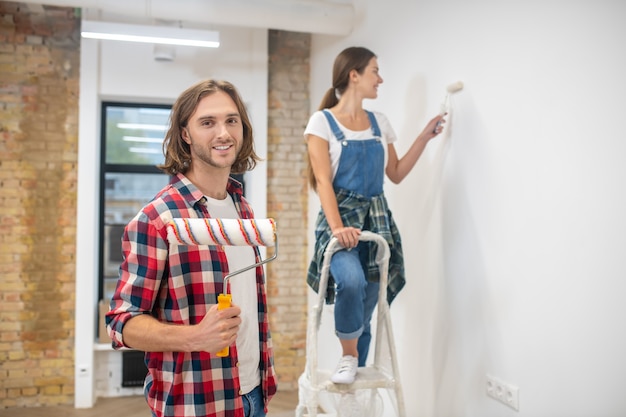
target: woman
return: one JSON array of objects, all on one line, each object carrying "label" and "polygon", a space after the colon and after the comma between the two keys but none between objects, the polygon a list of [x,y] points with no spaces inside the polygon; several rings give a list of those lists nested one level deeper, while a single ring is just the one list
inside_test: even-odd
[{"label": "woman", "polygon": [[320,198],[321,210],[316,223],[316,240],[315,253],[308,272],[307,282],[317,292],[324,250],[331,238],[335,237],[344,249],[335,253],[331,259],[327,303],[335,303],[335,330],[342,348],[342,357],[331,379],[334,383],[349,384],[354,381],[358,366],[365,366],[371,338],[370,321],[377,302],[379,271],[374,261],[375,244],[359,241],[360,230],[369,230],[386,238],[391,250],[387,299],[390,304],[405,283],[400,234],[394,222],[383,192],[384,174],[395,184],[403,180],[415,165],[428,142],[442,132],[443,116],[439,115],[430,120],[403,157],[399,158],[394,147],[396,136],[386,117],[382,113],[366,111],[362,105],[363,99],[376,99],[378,86],[384,81],[379,74],[377,56],[364,47],[348,47],[336,57],[333,69],[333,83],[321,102],[320,109],[311,116],[304,133],[307,143],[309,159],[309,182]]}]

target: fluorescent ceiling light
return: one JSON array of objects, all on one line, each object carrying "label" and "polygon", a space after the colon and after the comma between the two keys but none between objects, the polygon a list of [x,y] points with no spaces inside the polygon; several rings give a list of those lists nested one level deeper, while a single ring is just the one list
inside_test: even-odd
[{"label": "fluorescent ceiling light", "polygon": [[117,127],[121,129],[134,129],[139,130],[162,131],[167,131],[169,126],[163,125],[154,124],[132,123],[117,123]]},{"label": "fluorescent ceiling light", "polygon": [[130,152],[137,153],[154,154],[158,154],[162,152],[160,149],[142,148],[134,147],[130,147],[129,150]]},{"label": "fluorescent ceiling light", "polygon": [[138,137],[128,136],[124,136],[122,137],[123,141],[137,142],[148,143],[159,143],[159,144],[163,142],[163,139],[156,138]]},{"label": "fluorescent ceiling light", "polygon": [[81,35],[86,38],[123,41],[150,43],[174,45],[205,47],[211,47],[215,48],[219,47],[219,32],[194,29],[181,28],[168,26],[153,26],[129,24],[83,20]]}]

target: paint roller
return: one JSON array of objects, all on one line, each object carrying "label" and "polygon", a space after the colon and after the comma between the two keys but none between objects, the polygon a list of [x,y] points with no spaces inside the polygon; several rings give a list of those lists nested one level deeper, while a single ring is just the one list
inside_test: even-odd
[{"label": "paint roller", "polygon": [[[449,110],[450,100],[450,96],[455,93],[463,89],[464,86],[462,81],[458,81],[448,85],[446,94],[440,106],[440,110],[439,115],[444,116]],[[441,124],[440,120],[436,125],[433,133],[435,133]]]},{"label": "paint roller", "polygon": [[[275,259],[278,254],[278,243],[276,237],[276,227],[274,219],[227,219],[205,218],[176,218],[171,220],[167,226],[167,238],[170,243],[181,245],[265,246],[274,248],[274,254],[270,257],[248,266],[227,274],[223,280],[223,293],[218,295],[218,311],[231,306],[233,297],[229,292],[228,281],[231,277],[262,265]],[[229,346],[216,353],[217,357],[225,357],[229,355]]]}]

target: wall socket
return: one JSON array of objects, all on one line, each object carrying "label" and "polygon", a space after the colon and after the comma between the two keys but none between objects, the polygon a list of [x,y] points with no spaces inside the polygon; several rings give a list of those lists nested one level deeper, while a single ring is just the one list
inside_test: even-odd
[{"label": "wall socket", "polygon": [[486,391],[487,395],[493,398],[519,412],[519,388],[503,381],[488,374],[486,376]]},{"label": "wall socket", "polygon": [[85,377],[89,375],[89,366],[84,364],[83,364],[78,367],[78,376],[81,377]]}]

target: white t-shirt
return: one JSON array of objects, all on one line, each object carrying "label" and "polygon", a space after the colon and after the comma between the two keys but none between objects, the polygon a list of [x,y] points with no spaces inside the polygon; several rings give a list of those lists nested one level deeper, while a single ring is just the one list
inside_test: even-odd
[{"label": "white t-shirt", "polygon": [[[256,280],[256,268],[254,268],[229,278],[232,302],[241,308],[241,316],[242,322],[238,333],[236,345],[238,354],[241,390],[245,395],[260,384],[260,374],[259,370],[260,356],[257,291]],[[255,263],[255,255],[252,246],[223,246],[228,260],[229,269],[231,273],[249,266]],[[207,208],[212,218],[219,218],[226,219],[239,218],[232,198],[229,194],[224,200],[217,200],[205,196]]]},{"label": "white t-shirt", "polygon": [[[337,139],[333,133],[329,123],[322,111],[316,111],[310,118],[304,133],[306,140],[309,134],[317,136],[325,140],[329,141],[329,152],[331,164],[333,181],[338,168],[342,145]],[[378,124],[381,135],[381,140],[384,150],[384,161],[385,167],[387,162],[387,145],[396,142],[396,136],[394,131],[385,115],[379,112],[373,112]],[[346,140],[365,140],[375,138],[371,128],[360,131],[349,130],[338,121],[333,115],[335,121],[344,134]]]}]

